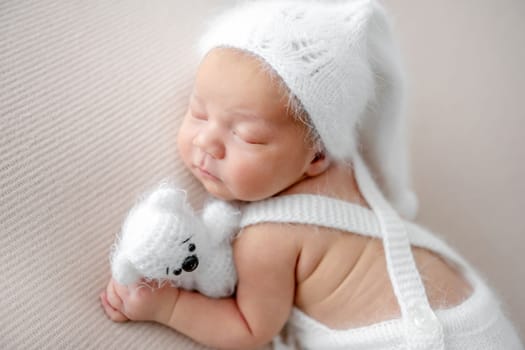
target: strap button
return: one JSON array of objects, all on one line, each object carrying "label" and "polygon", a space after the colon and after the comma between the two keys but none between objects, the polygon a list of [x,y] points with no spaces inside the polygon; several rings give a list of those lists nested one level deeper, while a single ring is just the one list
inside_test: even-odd
[{"label": "strap button", "polygon": [[421,305],[415,305],[408,309],[411,322],[415,328],[421,332],[430,333],[437,332],[440,328],[440,323],[439,321],[433,312],[429,307]]}]

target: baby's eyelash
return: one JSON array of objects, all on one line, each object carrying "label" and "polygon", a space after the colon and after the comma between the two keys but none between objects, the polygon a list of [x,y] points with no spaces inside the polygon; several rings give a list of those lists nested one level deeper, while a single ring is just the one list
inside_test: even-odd
[{"label": "baby's eyelash", "polygon": [[206,115],[203,115],[194,113],[190,113],[191,115],[194,119],[206,121],[208,119]]},{"label": "baby's eyelash", "polygon": [[260,142],[259,142],[255,140],[252,140],[242,136],[240,133],[235,130],[232,130],[233,135],[235,136],[245,143],[253,145],[260,145],[264,143]]}]

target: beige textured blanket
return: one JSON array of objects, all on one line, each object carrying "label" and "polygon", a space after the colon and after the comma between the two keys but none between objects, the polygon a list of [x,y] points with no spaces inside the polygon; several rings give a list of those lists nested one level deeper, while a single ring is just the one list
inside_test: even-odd
[{"label": "beige textured blanket", "polygon": [[[129,0],[119,1],[1,0],[0,9],[0,349],[203,349],[185,337],[159,325],[140,323],[115,324],[106,319],[97,297],[109,278],[109,247],[135,197],[167,176],[180,179],[198,204],[204,195],[176,159],[175,138],[179,119],[183,114],[197,62],[192,47],[207,17],[235,0]],[[446,236],[475,264],[509,303],[514,320],[522,320],[521,330],[525,331],[525,305],[522,295],[524,277],[522,267],[524,189],[523,98],[523,69],[519,68],[525,56],[522,41],[524,7],[520,1],[507,0],[500,2],[480,1],[470,7],[452,0],[424,2],[387,1],[397,18],[414,87],[409,111],[413,117],[412,151],[416,184],[423,205],[420,221]],[[491,111],[500,112],[505,109],[498,123],[491,123]]]}]

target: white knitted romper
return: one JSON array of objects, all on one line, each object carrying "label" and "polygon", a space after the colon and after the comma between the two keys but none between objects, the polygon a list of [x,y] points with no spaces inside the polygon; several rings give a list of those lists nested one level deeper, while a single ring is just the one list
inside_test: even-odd
[{"label": "white knitted romper", "polygon": [[[465,350],[469,349],[518,350],[523,348],[514,328],[502,312],[496,298],[468,263],[443,242],[428,231],[412,223],[401,220],[386,202],[369,176],[368,171],[358,157],[354,163],[358,184],[372,210],[336,199],[314,195],[293,195],[276,197],[247,205],[243,209],[242,227],[264,222],[301,223],[333,228],[359,234],[383,239],[389,275],[402,315],[399,319],[389,320],[358,328],[345,330],[333,330],[306,315],[295,307],[288,322],[287,329],[301,349],[329,350],[334,349],[370,350],[393,349],[442,349]],[[409,245],[426,248],[447,259],[461,271],[474,290],[472,295],[460,305],[446,309],[438,310],[431,309]]]}]

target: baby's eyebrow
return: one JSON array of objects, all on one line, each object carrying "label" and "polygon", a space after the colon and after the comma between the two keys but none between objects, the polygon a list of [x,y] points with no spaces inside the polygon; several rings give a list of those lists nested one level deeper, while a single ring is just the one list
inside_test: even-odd
[{"label": "baby's eyebrow", "polygon": [[246,119],[251,120],[260,121],[264,118],[262,118],[252,111],[247,109],[241,108],[232,108],[227,110],[227,112],[237,116],[243,117]]},{"label": "baby's eyebrow", "polygon": [[255,122],[266,125],[271,125],[271,121],[266,117],[263,111],[259,111],[252,109],[248,107],[238,106],[233,106],[224,110],[225,112],[231,115],[234,119],[239,119],[245,121]]},{"label": "baby's eyebrow", "polygon": [[190,237],[188,238],[181,243],[181,245],[186,243],[192,238]]}]

